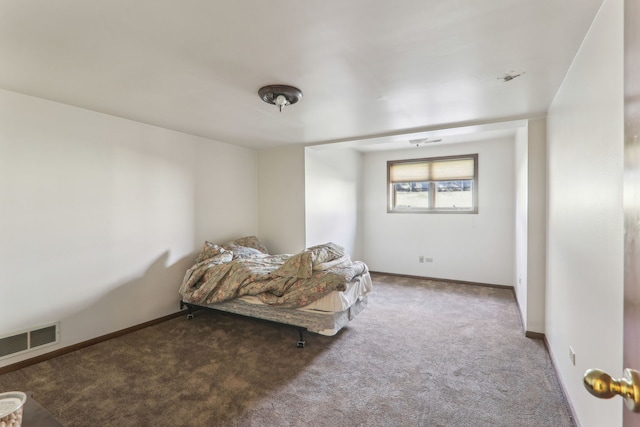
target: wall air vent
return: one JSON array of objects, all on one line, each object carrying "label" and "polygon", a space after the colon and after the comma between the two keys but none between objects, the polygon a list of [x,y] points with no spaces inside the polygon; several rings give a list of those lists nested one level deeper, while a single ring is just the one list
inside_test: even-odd
[{"label": "wall air vent", "polygon": [[20,353],[34,350],[43,346],[54,344],[59,342],[58,323],[50,325],[42,326],[29,330],[17,332],[0,338],[0,360],[7,357],[13,356]]}]

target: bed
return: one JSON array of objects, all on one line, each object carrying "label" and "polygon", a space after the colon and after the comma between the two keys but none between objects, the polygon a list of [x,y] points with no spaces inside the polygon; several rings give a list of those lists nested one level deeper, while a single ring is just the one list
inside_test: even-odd
[{"label": "bed", "polygon": [[351,321],[366,307],[372,284],[367,266],[362,261],[352,261],[341,246],[331,243],[314,246],[295,254],[270,254],[262,242],[255,236],[248,236],[220,245],[207,241],[194,264],[186,273],[180,288],[181,308],[187,307],[189,318],[193,318],[194,311],[204,308],[218,310],[297,327],[301,335],[297,346],[304,347],[303,330],[331,337]]}]

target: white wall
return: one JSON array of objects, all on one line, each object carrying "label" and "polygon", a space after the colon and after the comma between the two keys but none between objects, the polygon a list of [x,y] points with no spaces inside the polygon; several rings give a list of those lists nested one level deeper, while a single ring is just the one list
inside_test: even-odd
[{"label": "white wall", "polygon": [[261,151],[258,155],[258,182],[259,236],[271,253],[297,253],[305,248],[305,163],[304,159],[305,149],[302,145]]},{"label": "white wall", "polygon": [[362,257],[360,241],[361,231],[361,219],[360,210],[362,190],[362,153],[349,148],[333,149],[319,149],[310,147],[305,150],[306,202],[306,247],[329,242],[334,242],[344,247],[354,260]]},{"label": "white wall", "polygon": [[[57,103],[0,90],[0,299],[4,303],[0,315],[0,336],[52,322],[60,322],[61,341],[58,345],[3,359],[0,367],[166,315],[178,311],[178,288],[204,237],[224,236],[240,230],[256,231],[257,220],[255,187],[257,164],[256,152],[235,147]],[[249,181],[254,185],[233,193],[225,189],[241,167],[248,172],[249,178],[237,181],[243,186]],[[204,182],[203,165],[210,166],[218,178]],[[198,200],[206,196],[227,198],[224,205],[208,200],[199,207]]]},{"label": "white wall", "polygon": [[[371,270],[376,271],[512,286],[515,274],[515,193],[514,138],[504,138],[499,140],[434,146],[382,152],[367,153],[364,157],[364,225],[363,233],[364,257]],[[479,214],[387,214],[386,197],[387,161],[410,158],[417,158],[472,153],[479,153]],[[418,263],[419,255],[434,259],[432,263]]]},{"label": "white wall", "polygon": [[[616,376],[622,375],[623,321],[623,220],[622,199],[623,151],[623,0],[605,0],[570,69],[550,108],[547,120],[548,130],[548,230],[547,253],[546,334],[554,360],[582,427],[622,426],[622,402],[619,398],[607,400],[596,399],[586,392],[582,384],[582,376],[587,368],[601,368]],[[576,366],[571,365],[568,355],[570,345],[576,351]]]},{"label": "white wall", "polygon": [[547,157],[546,152],[546,119],[538,119],[528,121],[528,154],[527,211],[528,215],[527,224],[528,228],[527,233],[527,315],[525,325],[525,331],[544,333],[545,315],[546,258],[546,197],[547,193],[546,182],[547,173],[546,168]]},{"label": "white wall", "polygon": [[515,182],[516,192],[515,196],[516,200],[515,217],[516,262],[515,269],[514,288],[522,319],[525,330],[527,326],[527,318],[528,314],[527,307],[528,302],[527,293],[528,266],[527,265],[528,243],[528,170],[528,127],[517,128],[515,143]]},{"label": "white wall", "polygon": [[516,206],[515,233],[516,239],[515,290],[525,332],[544,333],[545,313],[546,257],[546,120],[542,119],[528,120],[526,127],[518,128],[515,141],[516,195]]},{"label": "white wall", "polygon": [[258,235],[258,152],[229,144],[216,143],[206,140],[198,145],[198,153],[196,164],[195,198],[197,205],[195,221],[196,225],[196,242],[199,249],[205,240],[221,243],[249,235]]}]

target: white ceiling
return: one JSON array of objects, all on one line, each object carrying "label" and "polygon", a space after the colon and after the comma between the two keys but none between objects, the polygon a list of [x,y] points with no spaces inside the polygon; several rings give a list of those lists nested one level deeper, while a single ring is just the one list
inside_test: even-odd
[{"label": "white ceiling", "polygon": [[[603,0],[269,0],[180,0],[0,0],[0,88],[48,99],[199,136],[258,149],[277,146],[366,139],[424,132],[544,115]],[[275,106],[262,102],[256,92],[265,84],[294,84],[305,93],[301,101],[279,112]],[[519,73],[523,75],[507,82],[500,77]]]}]

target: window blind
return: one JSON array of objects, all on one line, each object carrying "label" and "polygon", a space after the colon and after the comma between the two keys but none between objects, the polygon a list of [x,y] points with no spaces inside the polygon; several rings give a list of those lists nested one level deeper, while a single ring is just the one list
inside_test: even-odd
[{"label": "window blind", "polygon": [[389,172],[389,181],[393,183],[411,182],[440,181],[467,180],[474,178],[475,165],[474,158],[455,158],[457,159],[394,163],[390,165]]}]

